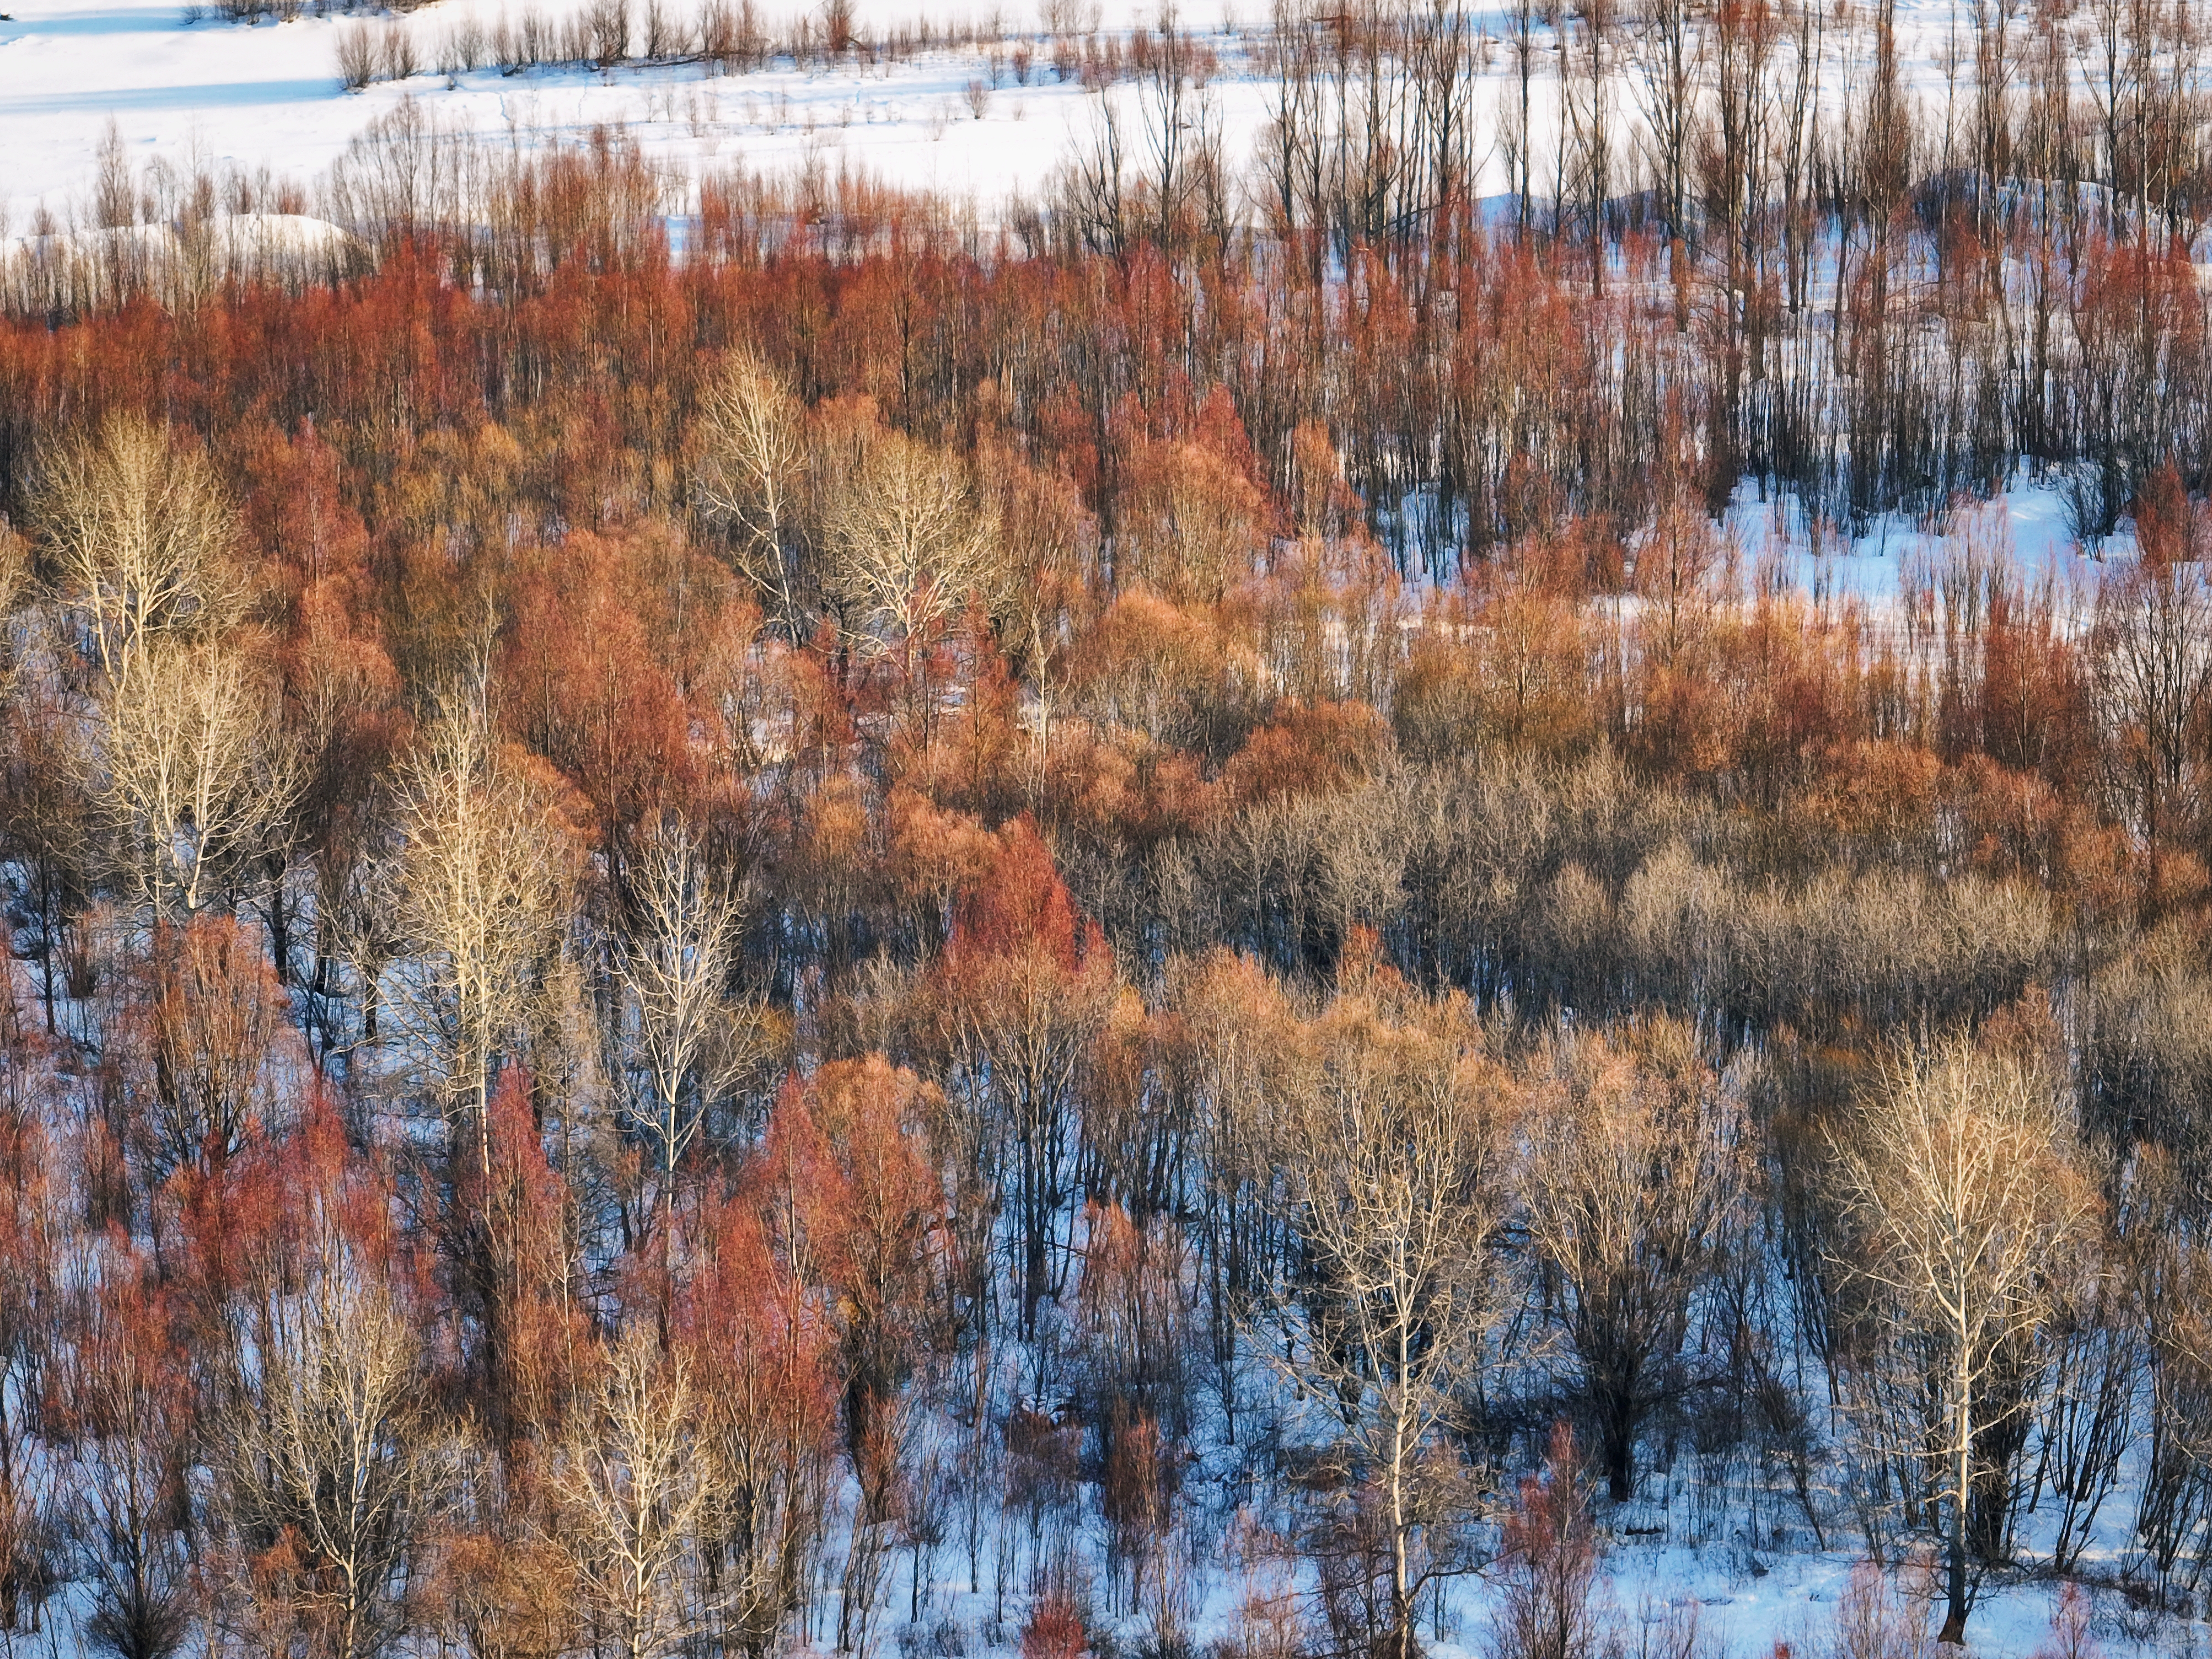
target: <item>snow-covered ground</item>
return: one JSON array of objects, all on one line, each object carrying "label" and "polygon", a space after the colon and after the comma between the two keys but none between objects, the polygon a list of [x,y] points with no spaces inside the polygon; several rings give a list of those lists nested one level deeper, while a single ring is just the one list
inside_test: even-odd
[{"label": "snow-covered ground", "polygon": [[[1924,1553],[1871,1570],[1854,1534],[1831,1537],[1829,1547],[1751,1548],[1739,1534],[1692,1547],[1660,1537],[1627,1535],[1620,1529],[1663,1517],[1648,1504],[1606,1520],[1600,1531],[1604,1547],[1591,1597],[1601,1650],[1617,1659],[1689,1653],[1694,1659],[1825,1659],[1838,1653],[1835,1628],[1842,1606],[1853,1595],[1878,1601],[1880,1613],[1899,1638],[1917,1637],[1918,1651],[1940,1652],[1932,1640],[1942,1613],[1938,1584]],[[1010,1646],[1027,1598],[1006,1597],[1006,1619],[998,1624],[999,1599],[988,1547],[977,1589],[971,1589],[963,1553],[956,1546],[937,1551],[926,1571],[918,1620],[909,1620],[915,1563],[909,1552],[890,1562],[878,1626],[888,1637],[878,1646],[905,1656]],[[2124,1551],[2130,1507],[2124,1490],[2109,1500],[2075,1588],[2091,1651],[2103,1659],[2172,1659],[2202,1650],[2204,1626],[2189,1620],[2148,1612],[2112,1583]],[[1200,1544],[1177,1591],[1185,1631],[1200,1653],[1238,1636],[1245,1599],[1256,1585],[1303,1599],[1311,1586],[1276,1577],[1242,1553],[1246,1533],[1232,1522],[1211,1549]],[[1984,1580],[1968,1623],[1968,1652],[1977,1659],[2037,1659],[2055,1655],[2068,1583],[2027,1571]],[[1480,1659],[1491,1651],[1503,1585],[1495,1566],[1449,1580],[1439,1607],[1423,1596],[1423,1637],[1431,1659]],[[1145,1653],[1156,1632],[1156,1614],[1117,1612],[1101,1564],[1086,1559],[1095,1615],[1103,1615],[1122,1653]],[[1886,1651],[1894,1657],[1915,1651],[1915,1644],[1900,1638]],[[960,1632],[960,1642],[945,1642],[945,1626]]]},{"label": "snow-covered ground", "polygon": [[[802,63],[786,56],[750,74],[720,74],[697,62],[442,74],[441,49],[473,23],[486,30],[532,15],[558,28],[592,0],[436,0],[402,17],[324,15],[237,25],[192,0],[7,0],[0,43],[0,235],[28,234],[42,208],[62,227],[88,200],[111,118],[131,163],[313,184],[359,131],[402,97],[420,99],[442,122],[532,143],[575,137],[600,124],[625,125],[653,155],[690,174],[735,161],[769,171],[823,155],[854,164],[888,183],[972,198],[984,209],[1035,187],[1096,128],[1097,95],[1056,76],[1043,44],[1048,26],[1106,39],[1168,19],[1198,35],[1220,61],[1210,87],[1228,161],[1241,167],[1269,116],[1270,87],[1259,50],[1272,8],[1257,0],[852,0],[860,36],[884,41],[921,25],[974,38],[974,44],[878,62]],[[1495,5],[1474,10],[1478,71],[1471,101],[1487,191],[1505,186],[1496,117],[1520,95],[1504,41],[1508,14]],[[1932,106],[1946,95],[1937,62],[1964,26],[1953,0],[1899,0],[1897,25],[1909,84]],[[337,57],[342,34],[361,28],[407,30],[422,68],[407,80],[344,91]],[[1559,88],[1548,48],[1540,52],[1531,108],[1538,189],[1545,189]],[[1841,112],[1865,66],[1847,67],[1833,39],[1824,46],[1821,103]],[[790,40],[820,8],[794,0],[763,0],[758,9],[772,39]],[[1616,119],[1632,144],[1640,118],[1632,64],[1624,54],[1611,95]],[[673,22],[689,27],[702,0],[661,0]],[[647,0],[630,0],[633,47],[641,41]],[[1031,61],[1024,80],[1017,53],[1026,46]]]},{"label": "snow-covered ground", "polygon": [[2124,523],[2093,556],[2075,538],[2060,478],[2023,475],[1986,503],[1968,507],[1943,524],[1929,526],[1903,514],[1876,514],[1861,534],[1848,536],[1833,526],[1811,526],[1795,495],[1762,495],[1757,479],[1741,483],[1726,518],[1749,576],[1763,556],[1775,556],[1786,577],[1814,599],[1859,599],[1878,611],[1894,602],[1908,574],[1942,556],[1948,538],[1972,537],[1985,552],[2008,554],[2032,589],[2050,584],[2063,611],[2085,611],[2106,574],[2133,561],[2136,550],[2132,528]]},{"label": "snow-covered ground", "polygon": [[[233,24],[158,0],[15,0],[0,30],[0,174],[7,218],[0,231],[27,234],[42,207],[60,224],[89,196],[107,123],[112,118],[131,164],[270,175],[309,186],[362,127],[404,97],[420,99],[441,123],[542,143],[578,137],[600,124],[626,127],[653,157],[690,174],[736,162],[769,171],[820,157],[852,163],[890,184],[975,198],[983,206],[1039,185],[1070,146],[1092,131],[1095,99],[1077,82],[1060,83],[1038,41],[1042,23],[1033,0],[985,11],[914,0],[862,0],[858,27],[875,39],[927,21],[981,36],[975,46],[924,51],[902,61],[803,64],[784,56],[753,73],[720,74],[699,62],[438,74],[441,47],[459,30],[533,15],[558,27],[581,9],[582,0],[440,0],[403,18],[301,15],[290,21]],[[1202,20],[1185,9],[1182,27],[1205,30],[1223,63],[1215,90],[1228,154],[1242,159],[1265,116],[1265,88],[1247,62],[1248,37],[1222,15]],[[343,34],[406,29],[425,68],[410,78],[345,92],[337,64]],[[1157,8],[1136,0],[1113,0],[1084,11],[1109,33],[1158,20]],[[797,21],[769,9],[771,36],[789,39]],[[1024,79],[1016,53],[1025,46],[1031,59]],[[690,21],[679,0],[671,15]]]},{"label": "snow-covered ground", "polygon": [[[1697,1659],[1773,1659],[1784,1653],[1818,1659],[1831,1652],[1837,1611],[1863,1565],[1862,1558],[1840,1551],[1779,1556],[1757,1574],[1719,1552],[1630,1546],[1609,1550],[1594,1595],[1601,1620],[1620,1638],[1622,1655],[1670,1652],[1652,1626],[1695,1634]],[[950,1547],[940,1553],[917,1620],[908,1621],[912,1564],[902,1555],[892,1565],[878,1627],[888,1635],[875,1645],[884,1656],[940,1652],[946,1623],[959,1630],[970,1651],[1000,1647],[990,1639],[994,1603],[987,1563],[981,1591],[969,1593],[964,1564]],[[1980,1659],[2034,1659],[2056,1649],[2053,1633],[2065,1587],[2054,1580],[2025,1580],[1988,1589],[1968,1622],[1969,1652]],[[2085,1592],[2089,1635],[2102,1659],[2188,1655],[2201,1646],[2202,1629],[2185,1621],[2144,1616],[2115,1590],[2093,1587]],[[1431,1659],[1480,1659],[1491,1650],[1493,1589],[1479,1577],[1462,1580],[1446,1601],[1446,1636],[1439,1641],[1425,1620],[1423,1634]],[[1191,1587],[1200,1594],[1190,1631],[1199,1647],[1234,1637],[1245,1576],[1226,1561]],[[1899,1570],[1884,1576],[1888,1615],[1900,1630],[1917,1626],[1928,1653],[1942,1609],[1929,1601],[1924,1573]],[[1122,1651],[1143,1650],[1146,1620],[1118,1620]],[[1004,1645],[1009,1645],[1027,1597],[1012,1595]]]}]

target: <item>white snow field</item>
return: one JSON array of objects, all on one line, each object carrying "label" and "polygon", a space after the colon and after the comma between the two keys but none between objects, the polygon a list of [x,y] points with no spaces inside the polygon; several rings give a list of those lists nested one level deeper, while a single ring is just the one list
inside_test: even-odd
[{"label": "white snow field", "polygon": [[[30,234],[42,208],[61,227],[88,197],[111,119],[131,163],[313,184],[357,131],[403,98],[418,99],[441,123],[538,143],[575,140],[599,125],[624,126],[652,156],[689,175],[737,162],[769,172],[820,158],[853,164],[889,184],[973,198],[988,209],[1012,191],[1033,190],[1095,122],[1092,95],[1054,74],[1032,0],[994,9],[870,0],[855,8],[859,27],[874,39],[927,21],[935,33],[978,36],[973,46],[926,49],[904,60],[805,66],[781,56],[757,72],[722,74],[696,62],[437,73],[441,48],[458,30],[533,15],[558,28],[581,8],[582,0],[439,0],[402,18],[301,15],[290,21],[233,23],[158,0],[12,0],[0,33],[0,234]],[[1204,20],[1185,9],[1181,27],[1204,31],[1223,63],[1216,89],[1227,155],[1241,161],[1265,115],[1265,90],[1247,61],[1249,38],[1219,14]],[[343,35],[405,30],[424,68],[408,78],[345,91],[337,61]],[[1110,33],[1158,21],[1157,8],[1136,0],[1114,0],[1082,14]],[[789,39],[799,20],[763,9],[771,38]],[[1031,56],[1024,84],[1018,53]],[[669,11],[688,24],[682,0]]]},{"label": "white snow field", "polygon": [[[738,163],[769,173],[817,159],[849,163],[888,184],[972,199],[987,214],[1012,194],[1033,191],[1097,129],[1099,94],[1054,74],[1048,39],[1117,37],[1173,19],[1218,59],[1208,88],[1228,163],[1241,168],[1269,116],[1270,86],[1261,54],[1272,0],[849,0],[856,31],[878,42],[929,28],[970,42],[866,63],[851,56],[830,64],[781,56],[754,72],[724,74],[697,62],[443,73],[444,48],[469,32],[533,18],[558,29],[592,0],[437,0],[405,15],[323,13],[305,3],[290,21],[226,22],[214,6],[159,0],[0,0],[0,237],[82,219],[111,119],[131,164],[313,185],[356,133],[403,98],[418,99],[441,122],[529,143],[575,140],[597,125],[620,125],[683,175]],[[1492,191],[1506,184],[1494,117],[1517,87],[1504,44],[1508,16],[1495,4],[1476,8],[1475,149]],[[1897,33],[1909,83],[1923,101],[1939,106],[1946,93],[1938,63],[1964,27],[1954,0],[1899,0]],[[412,76],[346,92],[338,69],[343,35],[404,30],[420,66]],[[789,40],[821,7],[759,0],[758,15],[771,40]],[[1557,124],[1557,81],[1545,49],[1532,89],[1531,125],[1540,136]],[[1833,112],[1845,108],[1849,73],[1831,44],[1823,69],[1821,104]],[[1625,63],[1613,89],[1614,119],[1637,128],[1637,88]],[[672,21],[689,27],[702,0],[661,0]],[[634,51],[650,0],[629,0]],[[1539,142],[1535,185],[1546,188],[1545,143]],[[1134,98],[1127,83],[1103,95]]]}]

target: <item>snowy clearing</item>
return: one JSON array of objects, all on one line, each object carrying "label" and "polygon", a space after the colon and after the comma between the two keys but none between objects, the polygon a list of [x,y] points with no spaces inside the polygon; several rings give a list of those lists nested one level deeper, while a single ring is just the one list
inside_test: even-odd
[{"label": "snowy clearing", "polygon": [[[470,40],[528,18],[554,36],[582,13],[588,0],[437,0],[401,17],[301,13],[288,21],[233,24],[198,7],[112,0],[19,0],[0,28],[0,155],[6,157],[0,234],[27,232],[42,211],[63,225],[89,196],[107,123],[113,120],[130,163],[310,187],[360,131],[404,98],[420,99],[441,122],[527,144],[577,141],[598,125],[623,126],[681,178],[735,165],[767,172],[843,162],[895,186],[971,200],[986,212],[1043,184],[1060,161],[1096,132],[1099,94],[1055,70],[1047,43],[1074,36],[1109,39],[1167,22],[1196,34],[1218,61],[1211,85],[1228,160],[1241,167],[1270,117],[1273,86],[1263,65],[1266,5],[1231,0],[1164,7],[1141,0],[934,5],[908,0],[856,0],[852,20],[860,37],[881,44],[929,29],[963,43],[848,54],[836,61],[783,52],[754,72],[725,73],[697,60],[451,71],[441,68]],[[1473,12],[1476,58],[1471,112],[1486,191],[1506,187],[1497,120],[1516,84],[1505,46],[1508,14],[1495,7]],[[1961,25],[1949,0],[1908,0],[1897,9],[1905,85],[1924,100],[1943,98],[1939,58]],[[416,72],[348,93],[340,76],[340,44],[351,30],[409,41]],[[1532,93],[1532,125],[1542,132],[1558,121],[1559,83],[1547,43]],[[787,46],[813,27],[819,10],[769,5],[761,17],[769,41]],[[1614,73],[1615,118],[1632,138],[1641,125],[1627,65]],[[1821,103],[1845,108],[1849,94],[1832,70]],[[642,46],[642,9],[633,7],[631,50]],[[670,21],[684,30],[694,21],[678,0]],[[1126,84],[1104,95],[1134,99]]]}]

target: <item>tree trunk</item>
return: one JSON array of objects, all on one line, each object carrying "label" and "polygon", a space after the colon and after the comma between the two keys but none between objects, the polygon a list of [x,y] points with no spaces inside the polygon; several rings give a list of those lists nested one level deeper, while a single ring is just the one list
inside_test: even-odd
[{"label": "tree trunk", "polygon": [[1973,1432],[1972,1352],[1970,1333],[1962,1329],[1958,1335],[1960,1348],[1954,1386],[1959,1390],[1954,1407],[1956,1455],[1947,1555],[1947,1616],[1937,1638],[1939,1644],[1964,1646],[1967,1610],[1966,1537]]}]

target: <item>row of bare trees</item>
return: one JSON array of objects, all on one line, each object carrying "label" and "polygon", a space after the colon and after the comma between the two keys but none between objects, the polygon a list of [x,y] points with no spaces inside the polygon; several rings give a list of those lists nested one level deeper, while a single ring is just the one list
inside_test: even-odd
[{"label": "row of bare trees", "polygon": [[[2192,251],[2202,220],[2196,21],[2182,7],[2114,3],[2066,21],[1998,5],[1961,8],[1937,97],[1913,90],[1893,9],[1684,4],[1633,17],[1601,7],[1548,23],[1524,6],[1492,41],[1455,5],[1287,9],[1255,38],[1274,115],[1252,161],[1224,151],[1210,52],[1188,32],[1150,31],[1044,200],[1012,210],[997,240],[960,204],[908,201],[851,172],[813,167],[791,180],[673,175],[619,131],[525,149],[486,142],[409,100],[368,124],[316,191],[240,177],[138,176],[113,152],[76,234],[44,220],[1,271],[12,313],[62,316],[149,292],[181,308],[229,301],[249,283],[343,281],[376,256],[501,295],[541,292],[564,270],[616,271],[698,294],[761,269],[865,268],[887,283],[867,361],[898,370],[861,385],[909,434],[965,444],[964,401],[988,380],[1011,434],[1063,447],[1078,403],[1110,481],[1125,398],[1151,406],[1175,376],[1230,395],[1272,489],[1293,492],[1300,431],[1322,427],[1401,569],[1445,570],[1573,514],[1646,521],[1674,477],[1716,508],[1747,478],[1783,488],[1819,520],[1862,530],[1879,513],[1932,514],[2029,475],[2061,489],[2085,544],[2111,538],[2166,463],[2198,490],[2209,376]],[[647,493],[681,488],[665,448],[698,395],[623,406]],[[1006,316],[979,331],[941,315],[950,261]],[[1128,308],[1105,327],[1038,326],[1042,272],[1069,274],[1061,312]],[[313,207],[338,229],[270,228],[259,215]],[[495,400],[532,380],[526,352],[497,367]],[[782,368],[820,346],[799,304]],[[1479,209],[1502,166],[1512,222]],[[1483,81],[1496,82],[1500,143],[1486,145]],[[700,317],[702,343],[720,345],[746,331]],[[292,417],[332,400],[294,387]],[[811,398],[827,384],[801,363],[796,389]],[[1099,356],[1126,330],[1142,343]]]}]

